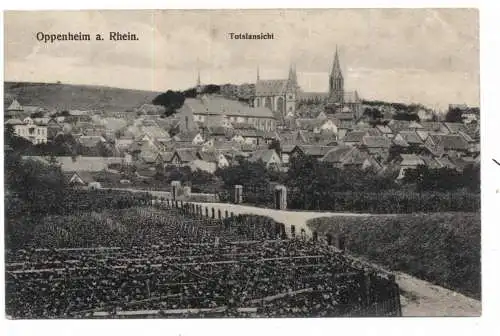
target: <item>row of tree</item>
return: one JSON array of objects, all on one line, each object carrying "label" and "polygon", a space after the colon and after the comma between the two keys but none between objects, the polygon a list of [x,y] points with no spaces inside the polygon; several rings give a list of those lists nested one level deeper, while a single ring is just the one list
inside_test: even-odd
[{"label": "row of tree", "polygon": [[286,173],[267,169],[262,162],[250,162],[243,160],[237,165],[217,170],[215,175],[221,178],[226,189],[231,189],[234,185],[241,184],[260,186],[266,186],[274,182],[284,184],[291,190],[303,194],[315,192],[321,194],[332,192],[377,192],[387,190],[441,191],[450,191],[465,190],[478,194],[480,190],[480,168],[473,166],[468,166],[461,172],[449,168],[431,169],[422,165],[414,170],[407,170],[402,183],[396,181],[397,171],[388,171],[384,174],[379,174],[371,170],[363,170],[359,168],[336,168],[310,157],[293,157],[290,162],[290,167]]}]

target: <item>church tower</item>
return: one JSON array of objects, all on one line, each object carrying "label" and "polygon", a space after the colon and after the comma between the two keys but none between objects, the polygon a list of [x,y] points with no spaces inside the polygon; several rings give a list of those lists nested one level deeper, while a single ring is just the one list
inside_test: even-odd
[{"label": "church tower", "polygon": [[332,103],[337,103],[342,104],[344,96],[344,82],[342,72],[340,66],[337,46],[334,57],[334,61],[329,79],[329,98]]},{"label": "church tower", "polygon": [[291,64],[289,69],[289,73],[288,78],[286,85],[286,91],[284,95],[285,105],[283,110],[285,111],[281,110],[283,117],[290,117],[295,116],[296,111],[298,87],[297,77],[295,64]]}]

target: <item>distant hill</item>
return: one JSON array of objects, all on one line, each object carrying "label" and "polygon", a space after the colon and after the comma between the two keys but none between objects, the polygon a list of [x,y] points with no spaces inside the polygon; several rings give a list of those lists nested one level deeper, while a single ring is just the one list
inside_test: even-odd
[{"label": "distant hill", "polygon": [[17,99],[22,105],[29,105],[43,107],[50,110],[54,109],[59,110],[87,110],[126,111],[130,111],[144,104],[151,104],[152,100],[161,92],[146,91],[99,86],[46,83],[12,82],[4,82],[4,105],[8,105],[13,99]]}]

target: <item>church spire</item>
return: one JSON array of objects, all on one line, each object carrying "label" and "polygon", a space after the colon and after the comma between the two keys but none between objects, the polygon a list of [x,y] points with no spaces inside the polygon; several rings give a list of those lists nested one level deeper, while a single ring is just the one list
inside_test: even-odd
[{"label": "church spire", "polygon": [[336,44],[336,48],[334,56],[334,60],[332,68],[331,75],[333,77],[342,77],[342,72],[340,66],[339,58],[338,53],[338,48]]},{"label": "church spire", "polygon": [[201,85],[200,70],[199,63],[199,59],[197,59],[197,75],[196,90],[198,94],[201,93],[202,89]]},{"label": "church spire", "polygon": [[338,53],[338,47],[336,47],[333,64],[329,80],[329,94],[331,102],[336,103],[343,104],[344,96],[344,82],[340,65]]},{"label": "church spire", "polygon": [[290,66],[289,71],[289,75],[288,77],[289,81],[295,84],[297,83],[296,68],[295,63],[292,63]]}]

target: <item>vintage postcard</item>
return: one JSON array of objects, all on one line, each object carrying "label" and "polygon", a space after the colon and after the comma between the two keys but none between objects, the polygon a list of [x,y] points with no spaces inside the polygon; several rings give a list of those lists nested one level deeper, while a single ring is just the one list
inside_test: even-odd
[{"label": "vintage postcard", "polygon": [[9,11],[4,12],[4,99],[5,313],[8,319],[135,319],[481,316],[481,245],[479,51],[479,13],[478,9],[304,9]]}]

